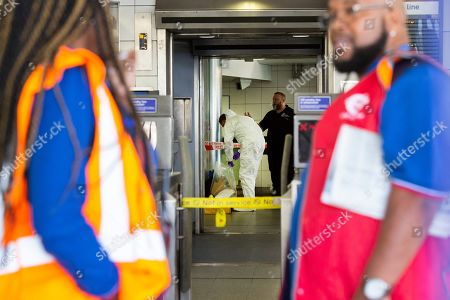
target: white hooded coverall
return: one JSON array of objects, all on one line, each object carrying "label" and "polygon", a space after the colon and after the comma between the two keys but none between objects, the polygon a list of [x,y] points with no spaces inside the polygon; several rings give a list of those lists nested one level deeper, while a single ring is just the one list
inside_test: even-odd
[{"label": "white hooded coverall", "polygon": [[241,146],[240,154],[240,168],[239,177],[241,181],[244,197],[255,197],[255,184],[259,166],[265,147],[265,142],[262,131],[258,124],[251,118],[246,116],[239,116],[230,110],[224,114],[227,116],[225,126],[223,127],[224,145],[225,153],[228,161],[232,161],[234,152],[233,149],[233,139],[235,138]]}]

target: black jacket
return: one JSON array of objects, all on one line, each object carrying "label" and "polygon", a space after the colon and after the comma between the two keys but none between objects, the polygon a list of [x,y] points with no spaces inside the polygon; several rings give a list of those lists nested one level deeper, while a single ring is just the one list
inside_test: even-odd
[{"label": "black jacket", "polygon": [[278,154],[282,153],[285,137],[288,134],[293,134],[293,130],[294,110],[287,105],[286,104],[286,108],[280,113],[278,113],[274,110],[268,112],[263,119],[259,124],[263,131],[268,130],[267,138],[268,148],[268,154],[274,153]]}]

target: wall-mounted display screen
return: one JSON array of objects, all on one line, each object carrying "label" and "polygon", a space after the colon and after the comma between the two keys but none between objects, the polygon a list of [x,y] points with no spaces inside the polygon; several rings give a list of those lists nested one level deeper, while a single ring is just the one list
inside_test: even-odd
[{"label": "wall-mounted display screen", "polygon": [[442,63],[442,54],[440,50],[440,45],[442,25],[440,14],[441,5],[440,1],[405,1],[405,7],[408,19],[407,22],[408,31],[410,36],[410,47],[418,52],[429,56]]},{"label": "wall-mounted display screen", "polygon": [[137,112],[140,113],[150,113],[152,114],[157,113],[157,99],[155,98],[136,98],[132,100],[132,101]]},{"label": "wall-mounted display screen", "polygon": [[336,94],[309,93],[294,93],[294,110],[297,115],[315,115],[324,113],[331,105],[332,103],[338,95]]},{"label": "wall-mounted display screen", "polygon": [[305,168],[307,163],[309,162],[310,155],[313,135],[318,121],[320,119],[320,115],[308,115],[302,116],[298,115],[294,117],[294,166],[297,168]]}]

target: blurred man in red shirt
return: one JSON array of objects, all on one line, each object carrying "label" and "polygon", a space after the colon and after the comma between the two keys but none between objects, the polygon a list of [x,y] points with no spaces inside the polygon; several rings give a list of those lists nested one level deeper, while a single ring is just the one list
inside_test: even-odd
[{"label": "blurred man in red shirt", "polygon": [[337,70],[343,72],[357,72],[361,79],[358,85],[338,98],[327,111],[317,126],[314,134],[311,159],[294,215],[286,277],[281,298],[309,300],[364,300],[439,300],[450,299],[448,292],[450,257],[449,237],[450,218],[448,200],[450,196],[450,110],[450,76],[430,59],[410,52],[403,1],[363,0],[330,0],[328,22],[331,38],[335,48],[345,45],[348,50],[335,61]]}]

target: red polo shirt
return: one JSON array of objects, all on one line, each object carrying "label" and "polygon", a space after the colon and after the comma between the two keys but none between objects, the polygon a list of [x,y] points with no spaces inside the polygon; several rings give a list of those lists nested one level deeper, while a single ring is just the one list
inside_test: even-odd
[{"label": "red polo shirt", "polygon": [[[288,259],[297,263],[297,272],[293,282],[290,299],[314,300],[351,299],[362,280],[364,271],[375,245],[381,224],[379,220],[325,204],[321,200],[338,135],[343,124],[378,134],[382,141],[383,160],[389,168],[389,180],[393,186],[403,188],[435,201],[444,200],[450,198],[450,131],[445,128],[450,125],[450,80],[448,75],[437,67],[419,58],[412,67],[406,67],[388,90],[382,82],[378,69],[371,72],[352,90],[340,96],[327,111],[317,126],[314,136],[309,173],[305,185],[298,243],[288,254]],[[392,291],[392,300],[434,300],[449,299],[444,278],[448,276],[450,264],[450,244],[448,238],[428,237],[422,247]],[[401,152],[411,146],[415,148],[415,155],[404,156]],[[411,228],[411,238],[423,233],[420,228]]]}]

